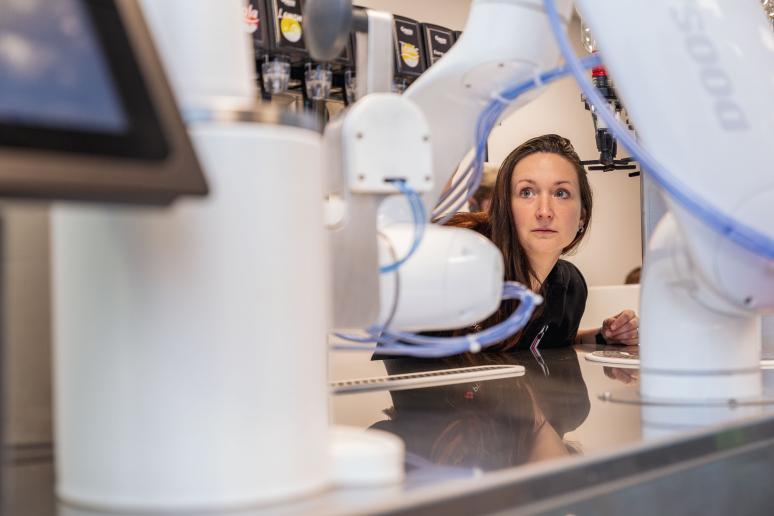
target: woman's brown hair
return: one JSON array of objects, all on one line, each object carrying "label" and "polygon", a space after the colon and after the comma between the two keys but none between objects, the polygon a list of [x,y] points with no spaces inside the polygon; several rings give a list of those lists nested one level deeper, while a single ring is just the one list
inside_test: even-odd
[{"label": "woman's brown hair", "polygon": [[[568,139],[555,134],[545,134],[531,139],[518,146],[504,160],[498,172],[489,212],[469,213],[460,213],[451,218],[447,225],[475,229],[491,239],[501,252],[504,260],[504,273],[506,281],[517,281],[529,287],[533,286],[533,281],[538,279],[519,240],[511,209],[512,181],[515,166],[523,159],[535,153],[551,153],[563,157],[575,168],[580,189],[581,213],[581,226],[584,230],[579,230],[572,241],[562,251],[563,255],[576,249],[586,234],[592,214],[592,194],[586,172],[577,153]],[[516,308],[515,302],[504,302],[496,313],[485,322],[483,326],[489,326],[502,320]],[[520,333],[508,340],[504,348],[512,347],[518,340]],[[541,284],[539,293],[546,295]]]}]

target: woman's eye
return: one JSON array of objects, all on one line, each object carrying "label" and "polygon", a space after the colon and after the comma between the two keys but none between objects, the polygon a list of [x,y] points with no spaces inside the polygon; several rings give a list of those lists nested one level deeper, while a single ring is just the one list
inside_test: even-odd
[{"label": "woman's eye", "polygon": [[566,199],[570,198],[570,194],[567,190],[561,189],[556,191],[555,196],[561,199]]},{"label": "woman's eye", "polygon": [[532,189],[530,188],[524,188],[519,191],[519,196],[523,198],[527,198],[532,196],[534,193]]}]

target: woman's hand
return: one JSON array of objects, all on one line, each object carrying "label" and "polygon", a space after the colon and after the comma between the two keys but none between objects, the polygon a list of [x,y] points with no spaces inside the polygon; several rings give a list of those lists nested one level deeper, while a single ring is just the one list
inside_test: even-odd
[{"label": "woman's hand", "polygon": [[604,320],[601,330],[603,336],[607,342],[611,344],[634,345],[639,345],[639,318],[634,311],[628,309]]}]

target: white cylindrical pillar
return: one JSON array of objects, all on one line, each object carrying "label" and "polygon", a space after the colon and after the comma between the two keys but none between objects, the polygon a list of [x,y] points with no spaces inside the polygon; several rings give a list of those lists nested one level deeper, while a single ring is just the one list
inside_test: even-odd
[{"label": "white cylindrical pillar", "polygon": [[323,226],[320,134],[304,128],[252,123],[207,123],[191,130],[212,191],[208,199],[181,200],[171,208],[126,208],[72,205],[56,207],[53,216],[53,279],[54,283],[57,494],[66,501],[88,506],[137,510],[208,509],[263,503],[323,489],[328,480],[327,430],[326,336],[330,321],[329,257]]},{"label": "white cylindrical pillar", "polygon": [[[647,440],[673,437],[678,435],[695,432],[708,428],[717,426],[737,420],[760,417],[766,412],[763,405],[700,405],[689,406],[660,404],[654,405],[641,405],[641,417],[642,437]],[[700,381],[706,381],[712,384],[712,379]]]},{"label": "white cylindrical pillar", "polygon": [[180,106],[186,109],[209,107],[215,99],[228,100],[230,106],[252,106],[257,96],[255,57],[244,14],[246,2],[242,0],[142,0],[141,4],[144,15]]}]

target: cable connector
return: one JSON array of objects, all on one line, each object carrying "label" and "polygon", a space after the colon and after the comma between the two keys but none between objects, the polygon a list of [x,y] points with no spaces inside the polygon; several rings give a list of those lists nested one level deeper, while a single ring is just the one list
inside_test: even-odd
[{"label": "cable connector", "polygon": [[478,341],[475,334],[469,334],[465,336],[469,342],[468,351],[475,354],[480,352],[482,349],[482,345]]}]

